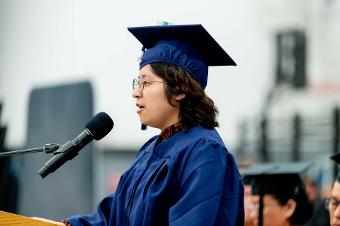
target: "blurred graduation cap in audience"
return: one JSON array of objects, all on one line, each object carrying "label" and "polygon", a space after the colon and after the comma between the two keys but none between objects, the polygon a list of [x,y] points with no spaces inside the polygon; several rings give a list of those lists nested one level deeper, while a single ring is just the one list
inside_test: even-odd
[{"label": "blurred graduation cap in audience", "polygon": [[[259,195],[259,204],[258,225],[262,226],[263,222],[263,196],[268,194],[269,195],[274,195],[277,197],[286,197],[287,199],[298,196],[302,192],[304,193],[304,197],[307,199],[304,188],[304,185],[301,176],[311,165],[311,163],[301,162],[295,162],[293,163],[269,163],[255,164],[249,167],[244,173],[244,183],[252,186],[252,195]],[[302,216],[302,218],[308,217],[307,221],[310,216]]]},{"label": "blurred graduation cap in audience", "polygon": [[337,153],[335,154],[330,157],[337,165],[334,166],[334,175],[333,175],[336,180],[340,182],[340,174],[338,169],[338,165],[340,165],[340,153]]},{"label": "blurred graduation cap in audience", "polygon": [[336,162],[338,164],[340,164],[340,153],[335,153],[337,154],[332,155],[330,158]]}]

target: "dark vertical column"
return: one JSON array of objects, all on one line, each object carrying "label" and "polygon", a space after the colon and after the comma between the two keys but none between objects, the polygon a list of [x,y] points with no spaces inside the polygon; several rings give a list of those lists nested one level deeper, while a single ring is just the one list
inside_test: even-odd
[{"label": "dark vertical column", "polygon": [[246,156],[246,144],[247,134],[246,121],[244,120],[238,124],[238,142],[236,155],[239,161],[240,160],[247,160],[245,154]]},{"label": "dark vertical column", "polygon": [[[93,142],[82,149],[82,151],[71,161],[66,162],[65,164],[53,173],[42,179],[37,172],[52,156],[44,153],[29,154],[22,156],[17,156],[22,164],[18,165],[20,177],[19,213],[28,216],[38,216],[55,220],[59,220],[71,215],[83,213],[90,213],[93,209],[93,183],[92,152]],[[74,138],[84,130],[85,125],[93,115],[93,96],[91,84],[87,82],[76,83],[47,87],[33,89],[30,95],[29,102],[27,134],[26,148],[40,147],[47,143],[57,143],[61,145]]]},{"label": "dark vertical column", "polygon": [[295,114],[293,120],[293,129],[292,136],[293,134],[292,141],[292,161],[299,161],[301,158],[300,154],[301,142],[301,133],[302,129],[301,124],[301,117],[297,114]]},{"label": "dark vertical column", "polygon": [[[0,210],[11,212],[16,212],[17,210],[18,185],[18,179],[13,170],[11,170],[11,157],[0,157]],[[1,119],[2,103],[0,103],[0,152],[4,152],[7,151],[5,144],[5,139],[6,135],[7,127],[1,124]]]},{"label": "dark vertical column", "polygon": [[276,86],[284,83],[292,85],[295,88],[304,88],[306,84],[306,55],[306,42],[307,44],[305,33],[304,31],[296,30],[286,30],[277,34],[276,39],[276,51],[277,55],[276,66]]},{"label": "dark vertical column", "polygon": [[265,162],[269,161],[268,150],[268,136],[267,138],[268,130],[268,121],[267,117],[263,117],[263,118],[260,123],[260,137],[259,152],[261,157],[263,161],[264,162]]}]

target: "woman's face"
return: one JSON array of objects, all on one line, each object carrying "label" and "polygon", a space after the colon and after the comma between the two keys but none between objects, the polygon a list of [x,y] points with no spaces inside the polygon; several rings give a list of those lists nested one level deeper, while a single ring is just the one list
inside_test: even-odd
[{"label": "woman's face", "polygon": [[[289,211],[289,209],[287,205],[280,205],[280,203],[271,195],[264,195],[263,200],[263,226],[288,226],[290,225],[289,221],[289,217],[292,215]],[[254,196],[251,200],[252,203],[254,207],[252,213],[251,212],[251,217],[253,220],[254,225],[257,226],[258,224],[258,210],[259,196]]]},{"label": "woman's face", "polygon": [[158,128],[162,130],[175,123],[179,121],[179,105],[174,106],[170,105],[170,104],[165,93],[165,89],[166,83],[158,76],[154,73],[150,65],[145,65],[139,72],[139,79],[142,79],[144,82],[144,88],[137,89],[139,88],[134,89],[132,95],[136,100],[137,112],[139,115],[141,123],[151,127]]}]

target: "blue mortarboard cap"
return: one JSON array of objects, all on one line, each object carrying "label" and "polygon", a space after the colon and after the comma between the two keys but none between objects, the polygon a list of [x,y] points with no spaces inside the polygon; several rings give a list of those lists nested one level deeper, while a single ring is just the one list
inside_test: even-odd
[{"label": "blue mortarboard cap", "polygon": [[143,44],[143,49],[147,49],[141,57],[140,68],[151,63],[162,62],[176,65],[184,69],[192,75],[195,80],[205,88],[207,84],[208,70],[208,66],[216,66],[237,65],[234,61],[215,40],[205,29],[202,25],[198,24],[193,25],[177,25],[157,26],[135,27],[129,27],[128,30]]}]

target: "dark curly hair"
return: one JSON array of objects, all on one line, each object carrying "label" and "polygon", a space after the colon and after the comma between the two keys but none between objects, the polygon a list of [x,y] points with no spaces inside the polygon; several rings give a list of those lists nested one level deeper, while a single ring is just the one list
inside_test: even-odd
[{"label": "dark curly hair", "polygon": [[199,83],[195,81],[189,73],[180,67],[178,66],[166,63],[152,63],[150,65],[155,74],[156,74],[166,82],[165,88],[165,92],[168,100],[171,105],[175,105],[173,97],[181,94],[185,94],[185,98],[180,101],[180,120],[181,126],[184,130],[188,130],[195,125],[200,125],[206,128],[211,129],[219,126],[216,118],[218,114],[218,110],[211,99],[207,96],[203,88]]}]

